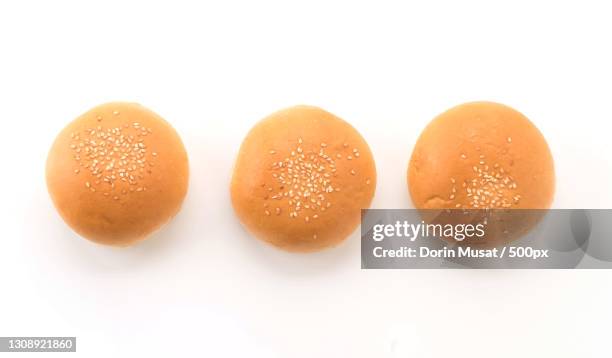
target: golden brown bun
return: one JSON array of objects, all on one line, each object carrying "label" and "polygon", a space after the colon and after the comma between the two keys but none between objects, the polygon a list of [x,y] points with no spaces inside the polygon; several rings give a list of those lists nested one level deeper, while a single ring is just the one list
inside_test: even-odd
[{"label": "golden brown bun", "polygon": [[310,252],[337,245],[353,232],[360,221],[360,209],[369,208],[376,186],[376,172],[374,160],[366,142],[351,125],[330,113],[318,108],[309,106],[295,106],[272,114],[254,126],[242,143],[235,166],[230,189],[233,206],[239,218],[248,230],[258,238],[284,250],[298,252]]},{"label": "golden brown bun", "polygon": [[138,104],[117,102],[100,105],[85,113],[69,124],[60,132],[52,146],[47,159],[46,172],[47,187],[54,204],[64,221],[83,237],[102,244],[126,246],[145,238],[158,229],[178,213],[187,191],[189,170],[187,154],[179,135],[168,123],[155,113]]},{"label": "golden brown bun", "polygon": [[524,115],[505,105],[488,102],[473,102],[454,107],[435,118],[424,130],[416,143],[409,166],[407,176],[410,194],[417,209],[484,209],[488,208],[505,209],[548,209],[552,203],[555,186],[555,179],[553,159],[545,139],[539,131]]}]

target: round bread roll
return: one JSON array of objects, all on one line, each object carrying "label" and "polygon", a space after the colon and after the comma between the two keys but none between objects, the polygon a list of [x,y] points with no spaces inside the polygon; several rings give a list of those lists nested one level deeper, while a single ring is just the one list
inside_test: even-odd
[{"label": "round bread roll", "polygon": [[[488,102],[473,102],[457,106],[436,117],[424,130],[416,143],[408,169],[407,177],[410,194],[417,209],[473,209],[472,214],[479,209],[548,209],[552,203],[555,186],[555,179],[553,159],[545,138],[540,132],[524,115],[505,105]],[[507,224],[501,231],[514,233],[503,237],[493,234],[498,229],[491,229],[487,238],[488,244],[507,242],[524,234],[538,220],[528,220],[522,215],[515,214],[488,221],[489,226],[513,218],[523,218],[509,221],[525,223],[508,230]],[[530,218],[539,218],[541,211],[525,212]],[[497,214],[504,210],[496,210]]]},{"label": "round bread roll", "polygon": [[145,238],[158,229],[178,213],[188,188],[188,158],[182,142],[176,131],[161,117],[139,104],[118,102],[103,104],[88,111],[66,126],[57,137],[48,155],[46,170],[47,187],[53,202],[64,221],[81,236],[98,243],[119,246],[127,246]]},{"label": "round bread roll", "polygon": [[243,141],[236,162],[231,183],[231,198],[236,214],[248,231],[258,238],[284,250],[295,252],[313,252],[337,245],[353,232],[360,222],[361,210],[369,207],[376,188],[376,172],[374,160],[367,143],[351,125],[330,113],[312,106],[295,106],[272,114],[254,126]]}]

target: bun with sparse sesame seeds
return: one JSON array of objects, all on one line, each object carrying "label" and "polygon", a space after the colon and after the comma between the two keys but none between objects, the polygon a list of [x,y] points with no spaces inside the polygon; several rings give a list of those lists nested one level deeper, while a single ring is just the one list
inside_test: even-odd
[{"label": "bun with sparse sesame seeds", "polygon": [[59,133],[49,152],[46,165],[46,183],[52,200],[61,217],[72,229],[85,238],[98,243],[117,246],[127,246],[146,238],[174,217],[179,211],[188,188],[188,158],[180,137],[170,124],[153,112],[139,104],[117,102],[104,104],[91,109],[70,123]]},{"label": "bun with sparse sesame seeds", "polygon": [[295,106],[273,113],[254,126],[243,141],[235,165],[230,188],[232,204],[238,217],[249,232],[258,238],[284,250],[295,252],[313,252],[337,245],[353,232],[360,222],[361,210],[368,208],[374,195],[376,184],[376,172],[374,160],[367,143],[351,125],[334,115],[316,107],[308,106]]},{"label": "bun with sparse sesame seeds", "polygon": [[[424,129],[414,148],[407,174],[408,187],[416,209],[469,209],[471,214],[465,220],[482,222],[492,227],[487,232],[486,241],[468,240],[462,244],[495,246],[512,241],[528,232],[541,218],[543,210],[527,210],[509,215],[503,212],[512,209],[549,209],[554,196],[555,178],[553,158],[545,138],[530,120],[516,110],[501,104],[489,102],[471,102],[454,107],[438,116]],[[493,226],[505,221],[514,223],[502,230]]]}]

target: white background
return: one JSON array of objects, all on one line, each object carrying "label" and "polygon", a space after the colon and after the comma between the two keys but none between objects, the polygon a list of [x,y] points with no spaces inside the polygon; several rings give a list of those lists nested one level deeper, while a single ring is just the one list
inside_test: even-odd
[{"label": "white background", "polygon": [[[609,323],[612,318],[611,271],[360,270],[358,232],[339,248],[313,255],[290,255],[259,243],[244,232],[231,210],[228,187],[233,161],[242,138],[257,120],[283,107],[301,103],[320,106],[351,122],[365,137],[375,154],[379,177],[374,208],[411,208],[404,175],[415,139],[430,119],[451,106],[470,100],[492,100],[511,105],[530,117],[546,136],[554,154],[558,179],[555,207],[610,208],[612,201],[611,119],[612,67],[612,13],[604,1],[506,1],[338,2],[310,0],[299,3],[284,1],[153,2],[103,1],[7,1],[0,3],[0,107],[2,171],[1,179],[0,298],[0,336],[78,336],[78,357],[176,356],[239,357],[598,357],[610,355]],[[147,242],[126,250],[98,246],[75,236],[56,214],[45,189],[44,166],[48,148],[63,125],[91,107],[112,100],[138,101],[168,119],[181,134],[190,156],[191,173],[190,190],[182,211],[168,227]]]}]

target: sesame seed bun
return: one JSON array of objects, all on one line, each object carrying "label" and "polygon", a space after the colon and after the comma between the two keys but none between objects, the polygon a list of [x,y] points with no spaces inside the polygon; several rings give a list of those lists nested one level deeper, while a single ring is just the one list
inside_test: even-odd
[{"label": "sesame seed bun", "polygon": [[120,246],[127,246],[145,238],[158,229],[178,213],[187,191],[189,170],[187,154],[179,136],[169,123],[153,112],[138,104],[117,102],[100,105],[83,114],[66,126],[57,137],[48,154],[46,169],[46,178],[49,194],[60,215],[69,226],[80,235],[97,243]]},{"label": "sesame seed bun", "polygon": [[[530,120],[516,110],[501,104],[489,102],[471,102],[451,108],[431,121],[421,134],[416,144],[408,167],[407,178],[410,194],[417,209],[549,209],[554,196],[555,178],[553,159],[545,138]],[[515,227],[517,233],[525,231]]]},{"label": "sesame seed bun", "polygon": [[366,142],[351,125],[332,114],[313,106],[296,106],[276,112],[254,126],[243,141],[236,162],[230,187],[232,203],[237,215],[248,231],[258,238],[284,250],[295,252],[313,252],[337,245],[353,232],[360,222],[360,210],[369,207],[376,188],[376,172],[374,160]]}]

